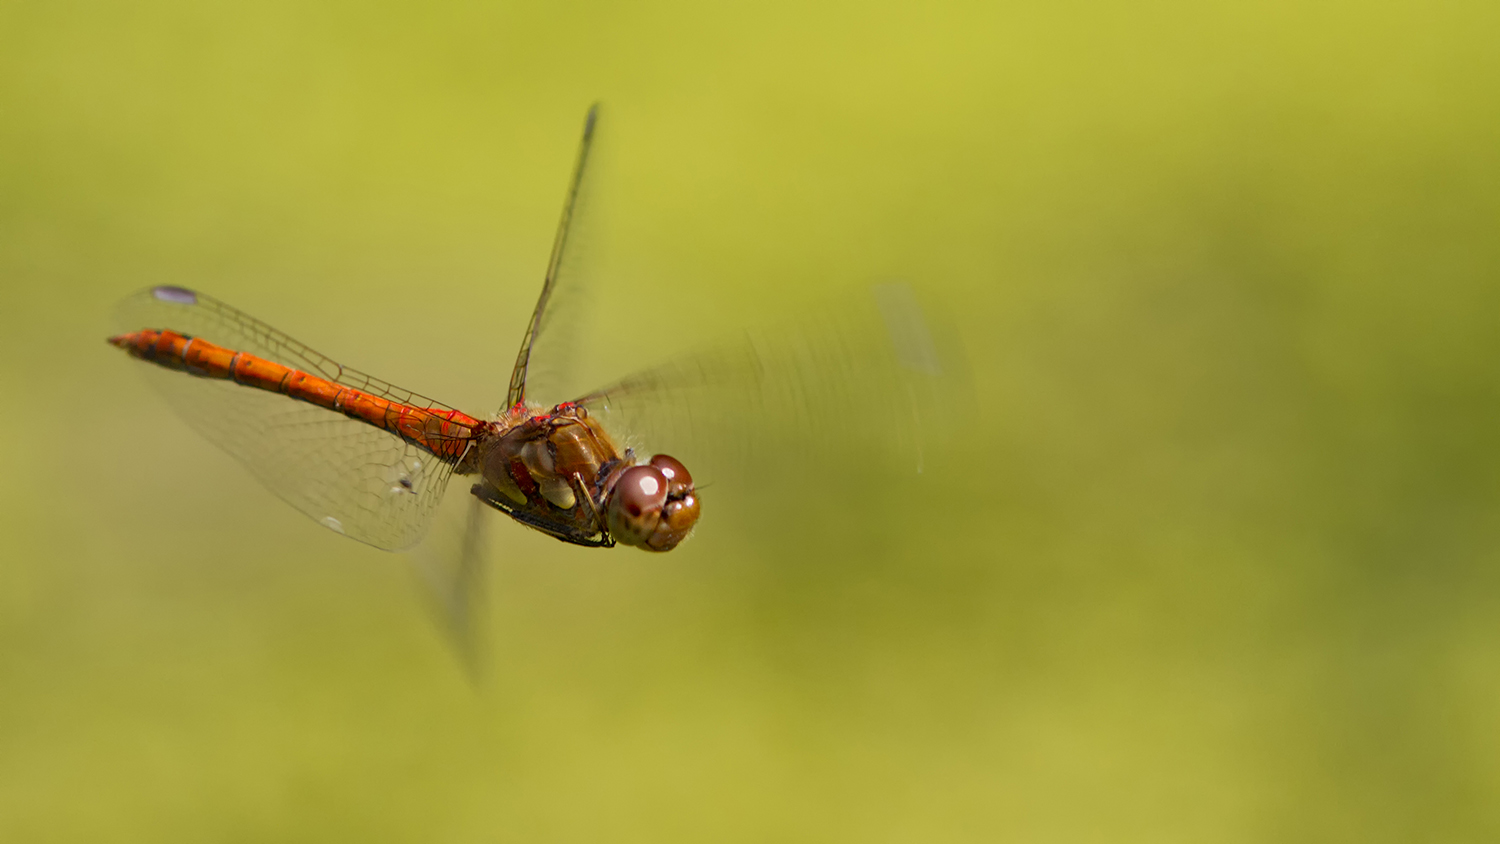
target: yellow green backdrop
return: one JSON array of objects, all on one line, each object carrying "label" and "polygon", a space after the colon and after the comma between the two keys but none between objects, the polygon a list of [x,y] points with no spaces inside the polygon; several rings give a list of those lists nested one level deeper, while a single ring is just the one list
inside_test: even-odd
[{"label": "yellow green backdrop", "polygon": [[[0,3],[0,611],[0,838],[7,841],[848,842],[1481,841],[1500,836],[1500,286],[1500,13],[1482,2],[817,4],[101,3]],[[496,522],[487,682],[473,689],[428,615],[407,562],[338,538],[297,515],[181,425],[105,338],[114,301],[148,283],[201,287],[352,365],[478,413],[497,407],[544,264],[585,107],[604,101],[599,214],[611,231],[598,299],[608,314],[661,326],[624,350],[603,331],[581,349],[599,380],[782,314],[847,285],[898,277],[946,304],[974,376],[959,471],[851,486],[820,473],[707,506],[700,536],[668,556],[581,550]]]}]

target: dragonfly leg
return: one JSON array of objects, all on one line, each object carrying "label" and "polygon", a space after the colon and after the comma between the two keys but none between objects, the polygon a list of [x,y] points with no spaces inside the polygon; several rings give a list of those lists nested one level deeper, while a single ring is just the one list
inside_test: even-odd
[{"label": "dragonfly leg", "polygon": [[612,547],[615,543],[609,535],[604,515],[595,505],[593,498],[588,492],[580,474],[575,472],[569,477],[576,496],[586,504],[590,512],[590,516],[604,541],[606,547]]}]

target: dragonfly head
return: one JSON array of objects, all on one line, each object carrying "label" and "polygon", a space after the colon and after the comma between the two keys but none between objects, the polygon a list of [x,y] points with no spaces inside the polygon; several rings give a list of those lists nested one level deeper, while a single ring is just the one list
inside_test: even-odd
[{"label": "dragonfly head", "polygon": [[616,541],[652,551],[669,551],[687,537],[699,517],[700,507],[690,474],[680,462],[668,455],[656,455],[645,465],[633,466],[620,474],[610,492],[606,506],[609,531]]}]

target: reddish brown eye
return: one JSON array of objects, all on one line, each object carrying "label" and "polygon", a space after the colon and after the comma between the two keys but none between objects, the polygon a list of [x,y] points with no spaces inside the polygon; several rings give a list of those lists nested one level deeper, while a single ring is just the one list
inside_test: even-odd
[{"label": "reddish brown eye", "polygon": [[677,498],[692,491],[693,487],[692,477],[683,464],[671,456],[659,454],[651,458],[650,465],[659,470],[665,477],[669,484],[669,493],[673,498]]},{"label": "reddish brown eye", "polygon": [[648,465],[631,467],[621,472],[611,492],[606,506],[608,526],[611,534],[617,542],[659,552],[671,550],[690,534],[699,516],[700,506],[694,490],[691,476],[680,462],[668,455],[655,455]]},{"label": "reddish brown eye", "polygon": [[645,546],[657,527],[667,495],[668,481],[661,471],[652,466],[634,466],[621,473],[611,493],[607,506],[607,518],[610,532],[618,542],[628,545]]},{"label": "reddish brown eye", "polygon": [[656,455],[651,458],[650,465],[662,472],[668,483],[668,498],[663,508],[661,518],[645,547],[657,551],[668,551],[675,547],[690,534],[700,515],[699,501],[695,494],[692,477],[682,463],[667,455]]},{"label": "reddish brown eye", "polygon": [[667,496],[667,480],[661,471],[649,466],[637,466],[626,470],[617,482],[616,493],[625,511],[633,517],[654,510],[659,510]]}]

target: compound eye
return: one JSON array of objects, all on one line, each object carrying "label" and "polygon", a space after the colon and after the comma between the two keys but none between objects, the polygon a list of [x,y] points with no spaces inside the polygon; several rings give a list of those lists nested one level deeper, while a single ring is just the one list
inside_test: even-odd
[{"label": "compound eye", "polygon": [[607,507],[607,515],[609,530],[616,540],[627,545],[646,546],[658,525],[667,496],[668,480],[656,466],[634,466],[621,473],[612,491]]},{"label": "compound eye", "polygon": [[669,495],[674,499],[693,491],[693,481],[690,474],[681,462],[670,456],[662,454],[657,454],[650,459],[649,463],[663,474],[669,483]]}]

